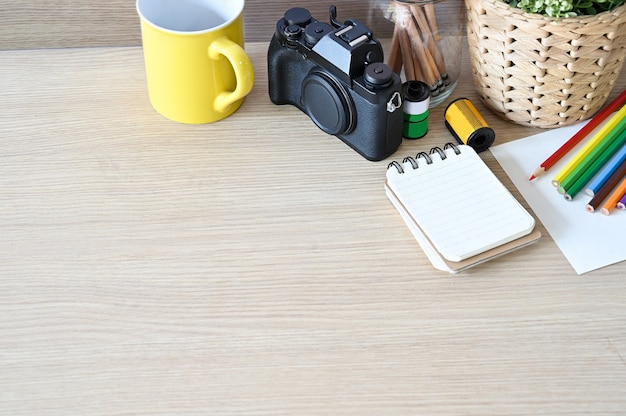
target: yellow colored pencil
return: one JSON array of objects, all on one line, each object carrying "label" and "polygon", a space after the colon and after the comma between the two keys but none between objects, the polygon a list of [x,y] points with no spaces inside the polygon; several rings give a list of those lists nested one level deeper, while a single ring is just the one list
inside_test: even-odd
[{"label": "yellow colored pencil", "polygon": [[604,138],[611,130],[617,126],[622,119],[626,118],[626,104],[612,117],[608,121],[592,138],[565,166],[552,180],[552,185],[558,188],[563,180],[573,171],[576,167]]}]

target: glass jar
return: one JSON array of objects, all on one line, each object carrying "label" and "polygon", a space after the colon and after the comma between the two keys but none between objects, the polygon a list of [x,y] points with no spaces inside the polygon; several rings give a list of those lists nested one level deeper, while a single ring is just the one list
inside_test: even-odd
[{"label": "glass jar", "polygon": [[395,25],[390,50],[387,54],[387,63],[407,81],[414,80],[425,82],[431,89],[430,108],[435,107],[446,99],[454,89],[459,79],[463,46],[466,40],[465,21],[465,8],[463,0],[392,0],[388,5],[387,16]]}]

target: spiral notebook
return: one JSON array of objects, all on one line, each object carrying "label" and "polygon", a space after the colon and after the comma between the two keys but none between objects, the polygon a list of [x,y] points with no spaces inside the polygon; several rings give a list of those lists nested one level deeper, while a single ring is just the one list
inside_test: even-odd
[{"label": "spiral notebook", "polygon": [[448,143],[443,148],[435,147],[428,152],[420,152],[414,157],[407,157],[402,162],[394,161],[387,168],[385,188],[387,195],[406,223],[434,267],[452,273],[456,273],[496,257],[536,242],[542,235],[535,228],[535,220],[496,177],[471,146]]}]

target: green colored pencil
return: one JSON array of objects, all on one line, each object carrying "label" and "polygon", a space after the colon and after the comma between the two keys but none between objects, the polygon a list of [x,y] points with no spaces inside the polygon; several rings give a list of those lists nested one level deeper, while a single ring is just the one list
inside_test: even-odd
[{"label": "green colored pencil", "polygon": [[610,144],[610,145],[576,181],[565,192],[564,197],[568,200],[572,200],[578,192],[580,192],[593,177],[619,150],[622,146],[626,145],[626,130],[623,130],[620,136]]},{"label": "green colored pencil", "polygon": [[584,157],[572,171],[562,180],[558,189],[560,193],[568,193],[570,187],[577,181],[579,177],[585,173],[594,162],[620,135],[626,128],[626,117],[623,117],[614,128],[607,132],[604,138],[590,151],[588,155]]}]

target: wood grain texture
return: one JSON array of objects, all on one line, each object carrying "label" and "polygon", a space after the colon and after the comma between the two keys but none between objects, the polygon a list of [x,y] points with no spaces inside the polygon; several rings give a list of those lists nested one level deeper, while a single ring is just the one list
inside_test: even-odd
[{"label": "wood grain texture", "polygon": [[[45,2],[34,0],[14,1],[0,0],[0,49],[23,49],[116,46],[136,46],[141,44],[139,18],[135,9],[136,0],[92,0],[88,1],[74,0],[60,0],[53,2]],[[249,42],[261,41],[268,42],[274,33],[276,21],[291,7],[308,7],[318,20],[328,21],[330,3],[295,3],[285,0],[270,2],[258,0],[247,0],[244,12],[245,39]],[[345,1],[332,2],[337,6],[340,19],[356,18],[369,25],[376,35],[382,38],[389,35],[393,25],[382,16],[386,2],[380,0],[356,1]]]},{"label": "wood grain texture", "polygon": [[[454,276],[433,269],[383,192],[384,172],[389,161],[452,140],[441,121],[446,102],[431,112],[429,134],[422,140],[403,143],[397,154],[382,162],[368,162],[337,139],[321,133],[305,115],[293,107],[271,105],[267,94],[266,43],[247,45],[258,78],[254,90],[236,114],[212,125],[190,126],[170,122],[156,114],[147,99],[140,47],[0,52],[0,316],[0,415],[303,415],[437,415],[617,415],[626,412],[626,262],[577,277],[546,231],[540,243]],[[502,122],[478,102],[466,69],[452,98],[470,97],[503,143],[538,131]],[[483,159],[522,202],[520,196],[489,152],[484,152]],[[615,93],[626,86],[623,74]]]}]

